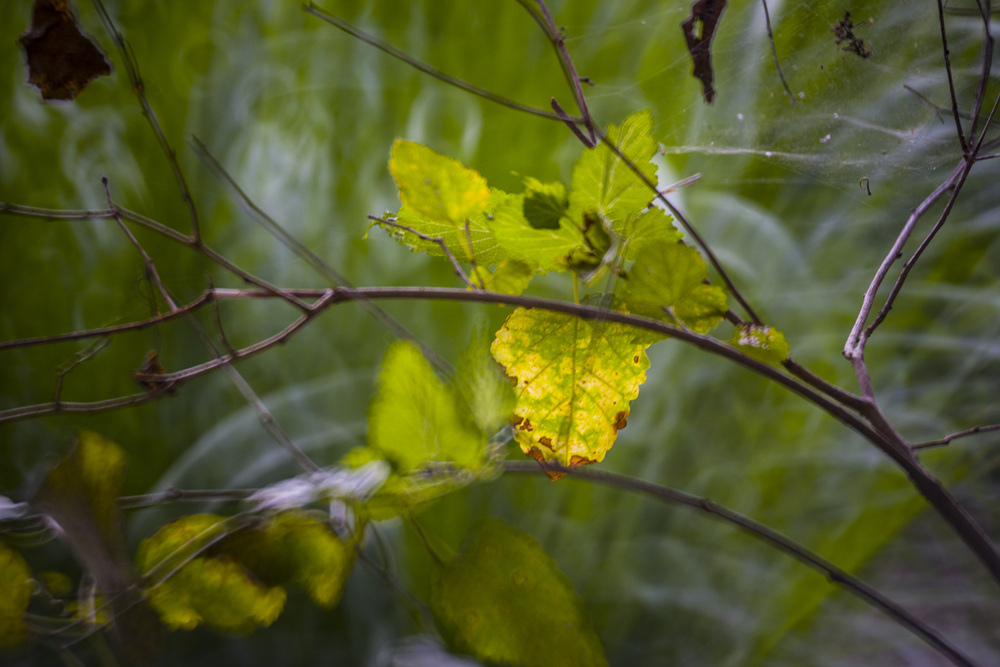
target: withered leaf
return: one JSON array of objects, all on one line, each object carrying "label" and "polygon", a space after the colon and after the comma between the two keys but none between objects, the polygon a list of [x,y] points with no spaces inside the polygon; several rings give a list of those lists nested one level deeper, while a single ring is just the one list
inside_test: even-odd
[{"label": "withered leaf", "polygon": [[[701,81],[705,102],[711,104],[716,94],[713,85],[714,76],[711,59],[711,45],[718,22],[727,4],[727,0],[698,0],[692,4],[690,16],[681,25],[688,49],[693,61],[693,75]],[[695,33],[695,23],[700,21],[701,27],[700,35]]]},{"label": "withered leaf", "polygon": [[25,51],[29,74],[28,82],[39,89],[44,100],[72,100],[83,91],[90,81],[99,76],[111,74],[111,67],[105,55],[93,41],[81,32],[67,0],[35,0],[31,24],[19,40]]}]

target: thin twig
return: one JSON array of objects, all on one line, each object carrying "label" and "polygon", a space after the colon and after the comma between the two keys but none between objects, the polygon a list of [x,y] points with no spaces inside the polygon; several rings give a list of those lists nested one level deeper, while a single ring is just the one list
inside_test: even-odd
[{"label": "thin twig", "polygon": [[967,167],[964,159],[955,168],[949,177],[929,195],[913,210],[883,261],[876,272],[875,276],[865,293],[859,314],[845,344],[843,355],[849,359],[856,355],[863,354],[864,343],[863,332],[875,300],[876,295],[890,268],[900,256],[904,245],[912,233],[916,225],[925,213],[947,192],[952,189]]},{"label": "thin twig", "polygon": [[126,72],[140,105],[141,109],[169,163],[181,193],[181,197],[187,208],[192,228],[191,241],[196,244],[200,243],[201,235],[198,212],[185,178],[176,157],[176,153],[170,144],[145,93],[145,86],[140,73],[138,64],[130,45],[118,29],[100,0],[92,0],[107,31],[115,43],[124,62]]},{"label": "thin twig", "polygon": [[408,232],[427,242],[436,244],[440,247],[445,256],[452,265],[457,276],[467,285],[473,289],[477,288],[465,273],[441,236],[435,237],[431,237],[420,232],[410,227],[378,216],[368,215],[367,218],[373,221]]},{"label": "thin twig", "polygon": [[[556,24],[544,0],[536,0],[543,21],[539,22],[556,52],[557,56],[573,95],[584,126],[587,131],[587,137],[582,137],[579,132],[574,132],[589,149],[597,145],[595,126],[588,107],[579,75],[565,45],[565,39]],[[558,114],[562,111],[553,97],[551,104]],[[563,120],[572,127],[571,121],[563,111]]]},{"label": "thin twig", "polygon": [[766,28],[771,50],[778,75],[784,88],[790,99],[792,105],[796,105],[797,101],[788,84],[785,78],[779,61],[769,15],[767,0],[762,0],[765,18]]},{"label": "thin twig", "polygon": [[986,0],[986,7],[978,0],[977,5],[983,19],[984,33],[983,61],[977,89],[974,101],[969,132],[970,138],[977,134],[977,125],[980,119],[981,108],[986,96],[991,70],[993,55],[993,39],[991,34],[989,10],[989,0]]},{"label": "thin twig", "polygon": [[961,123],[950,60],[950,52],[948,47],[944,16],[944,10],[942,0],[937,0],[941,37],[941,41],[943,50],[945,67],[947,75],[952,105],[952,114],[956,127],[958,137],[962,150],[963,154],[968,154],[969,148]]},{"label": "thin twig", "polygon": [[600,129],[596,129],[599,139],[613,151],[644,184],[654,193],[654,197],[664,204],[675,218],[704,253],[729,290],[741,305],[753,322],[759,324],[763,323],[756,313],[737,288],[711,249],[687,218],[673,204],[627,155],[623,153]]},{"label": "thin twig", "polygon": [[978,426],[951,434],[937,440],[916,444],[911,447],[915,450],[944,446],[958,439],[978,434],[1000,430],[1000,424],[991,424],[993,425]]},{"label": "thin twig", "polygon": [[[189,141],[197,155],[210,170],[230,191],[236,198],[239,205],[256,222],[306,263],[333,286],[352,287],[352,283],[315,253],[303,244],[253,201],[228,172],[215,158],[204,143],[193,135]],[[448,375],[452,370],[451,365],[433,349],[414,335],[397,320],[375,304],[361,302],[362,307],[398,338],[408,340],[419,346],[424,354],[441,373]]]},{"label": "thin twig", "polygon": [[311,2],[303,10],[313,15],[364,42],[447,84],[509,108],[551,120],[562,121],[557,115],[548,111],[516,102],[447,74],[423,62],[342,20],[338,17],[327,13]]},{"label": "thin twig", "polygon": [[545,474],[551,470],[566,474],[570,479],[574,478],[593,481],[629,491],[641,493],[665,503],[686,507],[728,523],[754,538],[760,540],[809,567],[885,614],[896,623],[910,631],[957,665],[975,665],[973,661],[937,631],[907,611],[894,601],[853,575],[808,548],[766,525],[711,500],[641,479],[610,471],[576,468],[570,469],[557,465],[520,461],[507,461],[504,466],[505,473],[526,474]]},{"label": "thin twig", "polygon": [[115,209],[111,196],[107,177],[102,177],[102,183],[104,187],[108,204],[110,210],[114,211],[114,219],[143,259],[146,275],[156,288],[168,306],[171,312],[176,311],[178,307],[169,294],[162,282],[151,258],[125,224],[120,215]]},{"label": "thin twig", "polygon": [[64,378],[70,372],[78,366],[92,358],[111,342],[109,337],[101,337],[76,354],[73,359],[58,368],[53,399],[53,403],[58,405],[61,401],[61,396]]}]

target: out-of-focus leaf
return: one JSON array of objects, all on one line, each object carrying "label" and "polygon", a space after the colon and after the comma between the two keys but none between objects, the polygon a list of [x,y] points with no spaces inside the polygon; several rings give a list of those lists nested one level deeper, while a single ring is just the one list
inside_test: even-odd
[{"label": "out-of-focus leaf", "polygon": [[146,590],[149,600],[167,626],[174,629],[190,630],[204,623],[219,629],[237,632],[251,632],[256,626],[269,626],[282,611],[286,596],[283,588],[264,586],[239,562],[230,558],[218,558],[195,554],[225,530],[225,517],[209,514],[197,514],[183,517],[164,526],[155,534],[141,543],[137,555],[137,565],[146,575],[155,568],[167,570],[161,574],[172,573],[167,579],[155,582]]},{"label": "out-of-focus leaf", "polygon": [[555,562],[534,538],[496,520],[487,520],[467,540],[460,553],[434,572],[430,606],[455,648],[485,661],[540,667],[606,665],[603,649],[587,618],[581,601]]},{"label": "out-of-focus leaf", "polygon": [[672,243],[657,239],[643,244],[634,256],[635,262],[629,274],[625,292],[625,300],[630,311],[652,318],[670,321],[677,320],[687,327],[699,333],[710,331],[721,321],[728,309],[725,292],[717,287],[705,284],[707,269],[704,261],[696,250],[681,243]]},{"label": "out-of-focus leaf", "polygon": [[84,90],[91,80],[111,73],[111,67],[104,54],[96,44],[80,30],[67,0],[36,0],[34,4],[31,26],[18,40],[25,50],[29,72],[29,82],[39,88],[44,100],[72,100]]},{"label": "out-of-focus leaf", "polygon": [[779,364],[789,356],[790,351],[788,343],[783,333],[769,326],[752,324],[747,324],[736,328],[730,343],[745,354],[765,363]]},{"label": "out-of-focus leaf", "polygon": [[[649,364],[645,351],[650,341],[637,338],[636,332],[625,326],[605,323],[598,325],[570,315],[519,308],[512,313],[496,336],[492,349],[494,357],[516,381],[514,419],[515,437],[523,452],[541,462],[554,461],[569,468],[601,461],[614,442],[618,431],[626,425],[630,401],[637,396]],[[549,475],[555,479],[561,475],[553,472]]]},{"label": "out-of-focus leaf", "polygon": [[459,359],[456,369],[455,385],[458,393],[467,408],[472,421],[483,434],[492,434],[509,422],[514,406],[513,389],[509,381],[492,357],[490,351],[491,340],[482,332],[477,332],[473,336],[472,340]]},{"label": "out-of-focus leaf", "polygon": [[369,419],[369,446],[389,460],[400,474],[407,474],[430,462],[450,463],[456,467],[477,470],[485,464],[485,436],[462,415],[455,391],[441,380],[416,346],[408,341],[394,343],[386,353],[378,380],[378,393],[372,404]]},{"label": "out-of-focus leaf", "polygon": [[327,609],[333,608],[339,601],[355,560],[354,545],[341,540],[325,522],[302,512],[281,512],[269,519],[263,527],[241,531],[211,550],[229,557],[244,565],[257,578],[270,585],[293,584],[303,589],[316,604]]},{"label": "out-of-focus leaf", "polygon": [[33,588],[30,571],[23,557],[17,552],[0,543],[0,648],[17,645],[27,637],[28,629],[25,620]]},{"label": "out-of-focus leaf", "polygon": [[122,657],[130,662],[139,663],[148,660],[157,649],[160,628],[154,615],[148,608],[137,587],[137,577],[127,551],[117,502],[126,473],[126,454],[116,444],[95,433],[81,429],[76,431],[75,440],[69,453],[50,470],[31,500],[31,504],[57,524],[79,559],[95,579],[98,591],[109,601]]}]

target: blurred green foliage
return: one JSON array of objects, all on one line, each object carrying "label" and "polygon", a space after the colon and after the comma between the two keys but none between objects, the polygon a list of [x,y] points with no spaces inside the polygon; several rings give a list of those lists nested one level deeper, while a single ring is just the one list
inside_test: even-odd
[{"label": "blurred green foliage", "polygon": [[[912,208],[943,180],[960,156],[950,117],[912,95],[903,84],[948,107],[935,5],[927,3],[770,2],[776,50],[796,103],[789,102],[775,70],[760,3],[730,3],[713,44],[716,102],[705,106],[679,28],[690,7],[658,0],[562,0],[550,4],[579,72],[596,84],[584,89],[602,128],[650,106],[662,186],[699,172],[698,182],[673,194],[765,320],[786,334],[794,358],[830,381],[855,390],[854,374],[839,354],[872,275]],[[135,53],[150,102],[188,177],[209,244],[246,269],[281,286],[325,286],[307,266],[255,224],[186,145],[187,135],[197,135],[255,201],[340,272],[360,285],[456,285],[450,266],[404,249],[376,231],[365,241],[366,215],[400,208],[387,162],[395,138],[417,141],[473,167],[494,187],[517,192],[526,173],[544,182],[567,181],[581,145],[561,124],[512,112],[434,81],[286,3],[209,0],[198,3],[107,3]],[[988,664],[1000,655],[996,599],[972,557],[926,508],[900,472],[837,422],[762,378],[673,342],[656,347],[641,394],[604,466],[704,495],[773,526],[893,595]],[[506,478],[443,497],[421,520],[454,549],[487,516],[499,516],[539,540],[580,595],[611,664],[900,664],[931,660],[929,648],[814,574],[725,526],[618,491],[541,478]],[[866,354],[881,405],[897,429],[914,442],[997,420],[1000,247],[995,186],[1000,160],[977,166],[947,225],[931,245]],[[0,188],[0,201],[52,208],[105,207],[104,176],[116,202],[186,233],[190,223],[170,168],[131,91],[121,60],[89,3],[77,6],[81,25],[103,48],[116,68],[69,104],[41,104],[15,42],[30,20],[29,0],[0,3]],[[187,383],[177,395],[134,409],[0,423],[0,494],[21,499],[73,426],[96,430],[128,450],[127,494],[166,488],[258,487],[298,472],[223,373]],[[0,341],[128,322],[150,315],[150,289],[138,254],[112,220],[58,221],[0,216]],[[551,48],[527,14],[513,2],[331,0],[322,7],[448,73],[527,104],[547,108],[553,95],[568,110],[572,101]],[[391,335],[355,304],[335,306],[289,342],[238,367],[294,441],[324,466],[365,442],[368,404]],[[239,638],[200,630],[173,636],[163,660],[191,664],[384,664],[403,638],[424,630],[406,599],[360,567],[349,580],[340,606],[326,613],[291,592],[285,615],[265,631]],[[200,363],[208,354],[188,324],[177,322],[122,336],[64,377],[63,400],[94,400],[138,391],[131,374],[154,348],[168,371]],[[997,438],[986,435],[925,454],[928,463],[996,536],[1000,516],[987,500],[996,496]],[[496,331],[509,311],[494,306],[409,302],[385,307],[426,344],[454,361],[476,327]],[[85,342],[0,350],[0,410],[52,400],[58,367],[73,359]],[[133,229],[177,300],[189,301],[209,285],[242,287],[237,279],[173,242]],[[295,316],[285,304],[238,302],[219,307],[228,338],[237,347],[275,333]],[[959,100],[970,107],[981,62],[981,28],[973,16],[947,16]],[[381,528],[392,541],[401,583],[427,601],[433,564],[411,532],[390,521]],[[830,28],[849,8],[873,54],[867,60],[839,50]],[[179,510],[160,508],[130,514],[127,530],[133,548]],[[572,285],[555,277],[533,287],[534,293],[569,299]],[[66,563],[48,547],[25,552],[40,564]],[[44,664],[54,656],[41,650],[16,657],[24,664]],[[207,309],[197,319],[212,332],[215,318]]]}]

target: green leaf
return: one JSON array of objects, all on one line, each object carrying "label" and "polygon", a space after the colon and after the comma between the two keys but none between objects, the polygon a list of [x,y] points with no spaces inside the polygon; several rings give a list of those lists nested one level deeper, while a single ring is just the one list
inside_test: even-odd
[{"label": "green leaf", "polygon": [[765,363],[774,364],[779,364],[789,356],[790,350],[785,336],[778,330],[766,325],[747,324],[736,328],[729,343],[745,354]]},{"label": "green leaf", "polygon": [[[613,223],[614,229],[620,233],[629,217],[645,209],[653,199],[654,193],[608,146],[603,143],[592,149],[585,151],[573,168],[569,201],[569,217],[579,222],[587,212],[593,212]],[[608,138],[651,182],[656,183],[656,168],[652,161],[658,149],[658,143],[651,137],[652,123],[652,113],[646,109],[627,118],[620,128],[613,126],[608,129]]]},{"label": "green leaf", "polygon": [[369,445],[393,465],[398,473],[405,475],[416,470],[429,462],[449,463],[459,468],[478,470],[485,464],[485,436],[460,413],[460,402],[454,389],[441,380],[416,346],[405,340],[391,345],[385,356],[377,384],[378,389],[369,414]]},{"label": "green leaf", "polygon": [[489,520],[470,535],[459,554],[434,571],[430,607],[455,648],[485,661],[538,667],[607,665],[603,649],[588,621],[581,601],[554,561],[534,538],[499,521]]},{"label": "green leaf", "polygon": [[532,266],[540,273],[567,269],[573,256],[585,251],[586,247],[582,231],[571,224],[568,219],[562,219],[556,228],[537,229],[531,226],[524,216],[524,194],[512,195],[495,190],[491,203],[492,208],[486,222],[494,234],[497,241],[510,257]]},{"label": "green leaf", "polygon": [[209,514],[197,514],[183,517],[162,527],[152,536],[141,543],[137,555],[137,565],[144,574],[148,574],[156,567],[159,574],[173,574],[164,580],[154,582],[147,590],[148,599],[169,628],[190,630],[203,623],[222,630],[248,633],[258,626],[268,626],[277,618],[284,606],[285,592],[282,588],[263,585],[239,562],[230,558],[219,558],[202,555],[190,557],[226,530],[227,520],[221,516]]},{"label": "green leaf", "polygon": [[456,368],[455,387],[476,427],[484,434],[492,434],[508,423],[514,407],[514,394],[511,384],[490,354],[491,339],[483,331],[478,331],[473,334],[472,341],[459,358]]},{"label": "green leaf", "polygon": [[0,543],[0,648],[14,646],[25,640],[28,633],[26,617],[34,586],[32,580],[31,573],[23,557],[17,552]]},{"label": "green leaf", "polygon": [[[516,381],[514,419],[516,440],[526,454],[541,462],[555,461],[568,468],[601,461],[614,442],[618,431],[626,425],[630,401],[636,397],[649,363],[644,350],[650,342],[629,327],[611,323],[596,324],[570,315],[518,307],[509,317],[498,333],[492,346],[493,356]],[[553,479],[561,475],[550,472]]]},{"label": "green leaf", "polygon": [[[473,261],[482,266],[491,266],[502,262],[507,256],[507,252],[497,241],[493,233],[484,222],[485,216],[491,213],[487,210],[459,226],[454,225],[447,221],[437,221],[426,218],[404,206],[395,217],[394,222],[409,229],[375,222],[384,228],[399,242],[416,251],[423,252],[436,257],[446,257],[446,253],[435,239],[441,239],[451,254],[457,261],[468,263]],[[412,232],[417,232],[429,238],[421,238]]]},{"label": "green leaf", "polygon": [[644,245],[657,242],[672,243],[682,242],[682,235],[672,224],[672,218],[661,209],[657,207],[650,207],[638,215],[631,218],[621,230],[621,234],[627,243],[625,258],[632,261]]},{"label": "green leaf", "polygon": [[523,214],[530,226],[536,229],[558,229],[562,218],[568,207],[568,197],[565,185],[559,182],[549,183],[543,183],[532,177],[524,177],[525,189],[523,203]]},{"label": "green leaf", "polygon": [[472,282],[477,285],[481,285],[484,289],[495,292],[512,295],[519,295],[526,289],[535,272],[532,266],[519,260],[507,259],[498,264],[495,269],[491,271],[481,266],[477,266],[471,277]]},{"label": "green leaf", "polygon": [[625,292],[625,300],[630,311],[647,317],[669,321],[676,321],[698,333],[704,333],[714,328],[723,318],[728,309],[726,294],[721,288],[705,284],[707,269],[704,261],[695,249],[680,243],[671,243],[657,238],[642,244],[634,256],[634,265],[630,271]]}]

